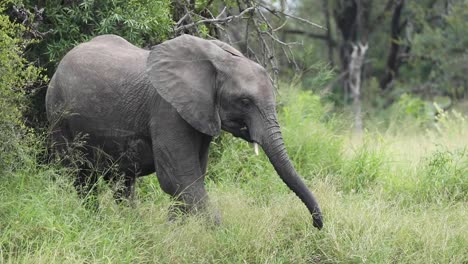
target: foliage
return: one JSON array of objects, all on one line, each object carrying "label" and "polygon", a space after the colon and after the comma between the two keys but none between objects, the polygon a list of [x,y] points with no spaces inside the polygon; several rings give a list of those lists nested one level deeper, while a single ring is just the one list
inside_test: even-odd
[{"label": "foliage", "polygon": [[[139,46],[148,46],[165,40],[168,36],[172,23],[170,11],[170,3],[166,0],[132,0],[128,1],[120,0],[107,0],[99,1],[93,0],[65,1],[54,0],[45,2],[45,20],[41,30],[44,32],[52,32],[41,42],[41,46],[36,51],[36,56],[40,56],[42,52],[47,52],[47,60],[54,64],[58,63],[65,53],[78,44],[88,40],[94,36],[104,34],[116,34],[123,37],[132,43]],[[33,6],[36,1],[30,1],[24,0],[23,2],[28,6]]]},{"label": "foliage", "polygon": [[6,170],[11,170],[25,155],[27,144],[32,142],[28,142],[27,130],[24,125],[22,115],[26,105],[24,93],[24,88],[31,85],[40,78],[40,69],[29,63],[22,57],[23,52],[26,46],[32,42],[22,38],[22,36],[27,30],[21,25],[10,22],[9,17],[1,14],[5,8],[4,4],[0,4],[0,151],[1,155],[0,162],[0,174]]},{"label": "foliage", "polygon": [[[324,118],[325,109],[316,95],[296,89],[282,91],[279,100],[282,104],[279,114],[288,150],[299,172],[316,195],[325,214],[325,228],[319,231],[312,227],[310,216],[305,207],[280,180],[263,154],[256,157],[246,143],[227,134],[216,140],[212,147],[207,186],[213,204],[219,208],[223,216],[223,224],[215,227],[208,224],[203,216],[192,216],[175,223],[168,223],[166,218],[171,201],[160,188],[156,177],[150,175],[137,181],[137,206],[132,208],[115,204],[111,189],[101,186],[102,193],[98,198],[101,206],[99,211],[88,210],[75,193],[67,171],[51,166],[42,166],[32,163],[3,178],[0,187],[0,261],[16,263],[29,262],[91,263],[106,262],[119,263],[138,262],[161,263],[359,263],[465,263],[468,259],[466,251],[468,212],[466,200],[467,154],[459,145],[467,145],[466,137],[461,140],[449,134],[436,132],[439,136],[431,140],[424,130],[410,137],[367,133],[363,144],[355,142],[355,148],[350,152],[336,124],[340,117]],[[420,146],[421,153],[416,152],[414,146]],[[464,126],[461,132],[466,134],[468,127]]]},{"label": "foliage", "polygon": [[397,133],[401,128],[404,124],[406,127],[406,131],[410,130],[410,129],[418,131],[420,129],[429,126],[434,120],[434,116],[435,114],[429,102],[423,100],[419,97],[407,93],[403,93],[399,98],[388,110],[387,124],[388,130]]},{"label": "foliage", "polygon": [[[464,0],[447,1],[435,0],[411,1],[370,1],[360,1],[366,13],[359,22],[350,20],[348,24],[361,22],[363,29],[363,39],[368,42],[369,47],[363,72],[363,84],[361,96],[367,101],[372,110],[386,108],[396,101],[403,94],[419,97],[424,100],[433,100],[437,96],[446,96],[456,100],[466,99],[468,83],[467,72],[467,52],[468,38],[465,32],[468,25],[468,3]],[[344,80],[347,68],[342,63],[347,61],[345,39],[337,24],[337,6],[346,6],[351,9],[359,1],[321,1],[317,0],[311,1],[300,0],[291,5],[288,11],[326,26],[326,9],[330,23],[328,31],[321,31],[304,24],[290,22],[285,27],[285,41],[303,42],[303,47],[297,47],[294,51],[299,64],[303,70],[317,61],[328,61],[335,69],[337,78]],[[346,105],[347,94],[339,80],[330,84],[334,89],[330,99],[337,103]],[[396,44],[398,48],[396,52],[394,68],[388,69],[391,46]],[[403,2],[403,7],[398,21],[392,21],[396,4]],[[382,92],[381,82],[389,73],[392,78],[392,82],[388,84],[386,91]],[[304,74],[304,82],[311,75]],[[343,12],[343,19],[347,18],[348,13]],[[330,89],[324,84],[320,89]],[[350,30],[349,34],[360,34]]]},{"label": "foliage", "polygon": [[279,122],[284,125],[283,132],[286,145],[297,169],[304,172],[304,178],[313,177],[318,174],[324,175],[333,171],[337,171],[341,165],[341,150],[343,142],[342,138],[337,132],[341,128],[337,117],[330,111],[331,107],[323,103],[318,95],[314,94],[310,91],[301,91],[293,87],[289,87],[280,91],[280,105]]},{"label": "foliage", "polygon": [[374,186],[379,178],[381,178],[386,170],[387,163],[386,162],[387,158],[386,154],[381,148],[377,147],[381,140],[377,136],[372,138],[372,143],[367,141],[361,146],[354,150],[351,157],[344,163],[340,172],[341,180],[340,185],[343,191],[352,193],[365,191]]},{"label": "foliage", "polygon": [[425,199],[439,201],[442,199],[451,201],[455,201],[459,200],[464,201],[468,201],[468,148],[464,148],[456,149],[452,151],[448,150],[438,150],[426,159],[423,164],[422,171],[424,176],[421,180],[420,195]]},{"label": "foliage", "polygon": [[411,11],[414,15],[414,20],[412,21],[409,41],[411,45],[411,56],[408,64],[403,71],[404,75],[402,76],[409,87],[419,89],[430,94],[444,94],[456,98],[460,98],[467,92],[468,82],[466,76],[468,61],[468,52],[466,48],[468,45],[468,37],[465,30],[468,26],[468,2],[461,0],[457,1],[451,1],[450,5],[446,6],[441,3],[435,4],[429,9],[422,5],[414,3],[410,3],[410,7]]},{"label": "foliage", "polygon": [[[98,182],[100,211],[87,210],[86,202],[78,198],[73,187],[73,172],[54,164],[40,166],[34,158],[35,139],[24,126],[22,115],[27,105],[23,89],[41,78],[39,70],[23,58],[25,48],[29,51],[29,58],[42,64],[50,62],[50,70],[71,47],[98,34],[116,33],[143,47],[167,39],[172,22],[169,1],[76,0],[70,1],[45,1],[45,19],[40,31],[54,30],[32,47],[24,34],[27,30],[24,25],[12,23],[0,7],[0,177],[0,262],[17,263],[101,263],[362,263],[467,263],[468,177],[468,124],[463,113],[447,110],[434,95],[460,97],[466,84],[466,15],[467,5],[461,1],[421,1],[416,4],[409,1],[404,15],[410,18],[405,38],[397,40],[411,46],[399,76],[392,92],[383,94],[378,86],[378,75],[385,70],[385,56],[389,39],[389,29],[378,25],[370,37],[369,59],[364,74],[369,77],[364,97],[369,106],[383,108],[394,102],[382,116],[372,117],[366,126],[385,122],[383,127],[364,133],[362,142],[348,138],[348,117],[332,111],[329,100],[338,101],[343,97],[335,90],[326,100],[317,94],[337,75],[323,65],[327,48],[307,39],[303,50],[296,50],[296,57],[303,59],[304,74],[289,87],[280,87],[278,99],[278,114],[287,150],[298,172],[318,198],[325,216],[325,227],[321,232],[313,228],[308,211],[279,178],[265,155],[255,156],[248,143],[226,133],[212,142],[206,183],[213,202],[221,211],[224,221],[219,227],[209,226],[202,215],[188,217],[177,223],[167,223],[166,216],[172,202],[160,188],[156,176],[140,178],[137,184],[137,206],[133,208],[115,204],[111,190],[103,181]],[[300,10],[321,19],[319,1],[300,1]],[[385,2],[372,1],[371,21],[384,8]],[[196,1],[196,8],[201,10],[210,0]],[[31,8],[35,1],[23,0],[23,4]],[[206,34],[208,29],[203,25],[198,29]],[[231,7],[236,7],[236,1],[227,1]],[[220,2],[214,0],[213,6],[222,7]],[[333,39],[340,39],[332,28]],[[387,14],[382,21],[389,22]],[[301,82],[302,88],[294,87]]]},{"label": "foliage", "polygon": [[[65,54],[75,46],[90,39],[96,35],[107,34],[118,34],[134,44],[143,47],[148,47],[167,39],[169,35],[173,22],[171,18],[170,1],[166,0],[79,0],[67,1],[55,0],[38,2],[31,0],[15,0],[17,6],[29,15],[25,17],[16,17],[18,23],[23,23],[34,29],[38,42],[28,47],[27,58],[44,68],[47,75],[52,76],[58,63]],[[27,115],[29,127],[43,129],[46,124],[45,109],[46,84],[34,87],[34,91],[29,98],[29,107]],[[32,10],[37,5],[45,11],[39,18],[35,17]]]}]

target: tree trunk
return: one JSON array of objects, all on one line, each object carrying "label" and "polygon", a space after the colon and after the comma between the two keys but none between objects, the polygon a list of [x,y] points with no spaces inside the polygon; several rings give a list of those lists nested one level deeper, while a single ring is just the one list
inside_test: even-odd
[{"label": "tree trunk", "polygon": [[340,46],[341,73],[345,76],[342,81],[344,100],[345,105],[350,97],[354,99],[349,83],[351,78],[353,78],[349,71],[351,62],[351,57],[355,43],[367,43],[369,31],[369,24],[370,12],[372,4],[372,0],[337,0],[334,10],[334,16],[337,27],[341,34],[342,40]]},{"label": "tree trunk", "polygon": [[391,41],[390,50],[387,61],[387,65],[384,76],[380,79],[380,87],[383,91],[388,88],[398,73],[398,69],[400,65],[400,61],[398,58],[399,50],[401,45],[400,44],[399,39],[403,30],[405,26],[405,23],[401,24],[400,22],[401,18],[401,15],[405,2],[404,0],[395,0],[396,4],[395,8],[393,12],[391,24]]},{"label": "tree trunk", "polygon": [[329,5],[329,1],[327,0],[322,0],[322,7],[325,19],[325,25],[327,29],[325,34],[327,43],[328,53],[328,59],[331,67],[334,67],[333,50],[334,47],[333,42],[331,28],[330,18]]},{"label": "tree trunk", "polygon": [[361,81],[362,71],[365,55],[367,51],[368,47],[367,42],[364,46],[359,42],[358,45],[353,45],[353,50],[351,54],[350,59],[348,70],[347,86],[350,88],[351,96],[353,100],[354,128],[356,134],[362,134],[363,128],[362,115],[361,92]]}]

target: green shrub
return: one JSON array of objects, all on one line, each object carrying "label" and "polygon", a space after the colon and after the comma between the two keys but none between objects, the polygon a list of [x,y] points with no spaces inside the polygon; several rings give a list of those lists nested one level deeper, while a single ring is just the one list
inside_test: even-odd
[{"label": "green shrub", "polygon": [[319,96],[315,95],[310,91],[303,91],[293,88],[288,88],[280,91],[280,96],[279,121],[282,127],[285,142],[290,156],[298,171],[306,178],[318,174],[325,175],[329,173],[338,171],[342,161],[342,152],[343,138],[339,135],[337,118],[329,113],[330,109],[323,105]]},{"label": "green shrub", "polygon": [[468,148],[464,148],[451,151],[439,149],[427,158],[424,161],[420,170],[421,178],[419,189],[419,194],[423,199],[431,201],[445,200],[446,201],[467,201],[468,195]]},{"label": "green shrub", "polygon": [[[448,112],[442,109],[438,104],[434,103],[434,106],[437,112],[436,121],[434,124],[434,127],[437,133],[437,136],[445,135],[448,136],[461,136],[465,133],[468,126],[467,117],[455,110]],[[435,136],[434,133],[429,133],[433,136]],[[428,131],[431,132],[433,131]]]},{"label": "green shrub", "polygon": [[340,175],[340,184],[343,190],[347,192],[361,192],[374,185],[379,178],[384,174],[387,163],[387,159],[385,149],[381,146],[375,146],[379,143],[372,142],[367,138],[363,145],[358,147],[354,152],[350,158],[344,161]]},{"label": "green shrub", "polygon": [[[62,58],[65,53],[78,44],[88,40],[96,35],[107,34],[116,34],[123,37],[132,43],[139,46],[152,45],[167,39],[173,22],[171,18],[170,9],[170,1],[160,0],[132,0],[128,1],[124,0],[89,0],[69,1],[54,0],[45,2],[45,21],[41,28],[42,32],[51,32],[35,51],[37,56],[41,56],[43,52],[47,53],[47,60],[55,64]],[[31,7],[38,3],[35,1],[23,1],[27,6]]]},{"label": "green shrub", "polygon": [[[379,118],[374,121],[381,121],[383,118],[387,123],[385,128],[389,132],[395,134],[413,132],[418,131],[422,128],[427,127],[434,119],[434,112],[429,102],[427,102],[418,97],[404,93],[399,98],[389,109],[381,111]],[[405,130],[400,130],[404,125]]]},{"label": "green shrub", "polygon": [[[400,70],[400,78],[404,83],[401,88],[410,90],[416,87],[420,89],[427,94],[442,94],[461,99],[466,92],[466,70],[465,65],[467,64],[466,47],[468,44],[468,36],[465,31],[468,26],[468,2],[464,0],[456,0],[447,5],[434,2],[429,9],[424,4],[414,1],[408,4],[408,8],[412,14],[413,20],[411,28],[414,32],[410,33],[408,40],[411,46],[411,55],[408,64],[402,66]],[[433,16],[441,12],[436,23]]]},{"label": "green shrub", "polygon": [[26,31],[25,27],[19,24],[11,23],[7,15],[2,15],[5,7],[5,3],[0,5],[0,156],[0,172],[7,170],[11,170],[22,160],[27,156],[28,149],[27,147],[31,142],[30,134],[28,135],[22,119],[22,112],[25,108],[24,87],[30,85],[40,78],[40,69],[29,63],[22,56],[25,47],[32,42],[21,37]]}]

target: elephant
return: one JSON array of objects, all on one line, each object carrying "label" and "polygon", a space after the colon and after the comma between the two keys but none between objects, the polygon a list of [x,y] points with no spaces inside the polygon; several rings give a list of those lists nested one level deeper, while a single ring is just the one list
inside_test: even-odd
[{"label": "elephant", "polygon": [[97,179],[90,174],[90,164],[96,164],[99,158],[94,149],[102,150],[117,166],[123,187],[116,192],[116,198],[132,198],[136,178],[155,173],[162,190],[177,200],[179,209],[187,213],[206,210],[208,198],[204,182],[207,166],[210,141],[223,130],[237,137],[261,147],[281,179],[302,201],[311,213],[314,227],[321,229],[323,225],[322,214],[317,200],[293,167],[286,151],[276,113],[275,89],[265,68],[245,56],[233,47],[219,40],[208,40],[188,35],[182,35],[157,45],[148,50],[137,47],[117,35],[101,35],[76,46],[64,56],[50,82],[46,95],[46,110],[51,129],[51,138],[56,152],[64,154],[69,142],[80,135],[86,135],[82,149],[87,161],[82,163],[74,184],[79,193],[87,194]]}]

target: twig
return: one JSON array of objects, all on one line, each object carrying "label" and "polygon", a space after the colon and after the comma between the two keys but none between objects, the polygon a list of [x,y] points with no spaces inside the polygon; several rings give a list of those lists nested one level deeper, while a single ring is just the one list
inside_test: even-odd
[{"label": "twig", "polygon": [[330,93],[330,92],[334,85],[343,79],[348,74],[348,70],[345,70],[336,78],[332,81],[324,88],[320,94],[322,95],[326,95],[326,94]]},{"label": "twig", "polygon": [[[215,18],[218,19],[223,15],[227,8],[226,6],[225,6],[218,16]],[[211,12],[210,13],[211,15]]]},{"label": "twig", "polygon": [[[305,19],[276,10],[265,3],[259,3],[259,0],[235,0],[239,9],[238,14],[232,16],[231,11],[237,12],[237,8],[235,11],[228,6],[223,7],[217,15],[214,15],[208,8],[204,8],[203,11],[189,10],[184,6],[186,13],[173,28],[176,36],[184,32],[188,32],[199,35],[198,26],[204,24],[213,29],[213,37],[217,38],[224,37],[225,41],[232,45],[233,41],[241,41],[245,46],[242,50],[248,58],[249,56],[269,70],[271,74],[270,78],[274,86],[277,86],[277,81],[279,70],[279,55],[281,52],[289,64],[293,64],[296,70],[299,69],[294,57],[292,46],[303,44],[299,42],[288,42],[280,37],[279,32],[284,32],[285,28],[290,20],[294,19],[321,29],[325,29],[324,27]],[[240,24],[246,23],[245,28],[240,29],[235,27],[229,28],[227,25],[235,19],[242,20]],[[233,33],[235,33],[233,40],[231,38]],[[239,35],[239,30],[243,32]]]},{"label": "twig", "polygon": [[282,45],[286,46],[293,45],[302,45],[302,43],[296,42],[289,42],[287,43],[280,40],[272,34],[270,32],[266,31],[261,31],[261,33],[265,33],[266,34],[275,41]]},{"label": "twig", "polygon": [[287,34],[293,34],[304,35],[308,37],[317,39],[325,41],[329,41],[332,46],[335,47],[337,44],[335,40],[333,39],[328,39],[327,35],[317,34],[311,32],[307,32],[302,30],[292,29],[287,29],[283,31],[283,32]]},{"label": "twig", "polygon": [[174,30],[176,33],[181,31],[195,27],[200,24],[207,23],[227,23],[235,19],[241,18],[243,15],[251,10],[255,9],[255,7],[249,7],[239,14],[237,15],[230,16],[223,18],[206,19],[195,22],[185,25],[177,27]]},{"label": "twig", "polygon": [[287,24],[288,20],[287,18],[286,18],[283,24],[276,28],[277,29],[272,29],[273,32],[279,31],[281,29]]},{"label": "twig", "polygon": [[189,13],[187,13],[180,19],[179,20],[176,24],[178,27],[189,15]]},{"label": "twig", "polygon": [[285,13],[285,12],[274,9],[266,6],[260,3],[259,4],[259,5],[274,15],[277,16],[278,13],[283,15],[284,16],[289,17],[302,22],[319,28],[323,30],[328,30],[328,29],[316,23],[310,21],[306,19],[300,17]]}]

